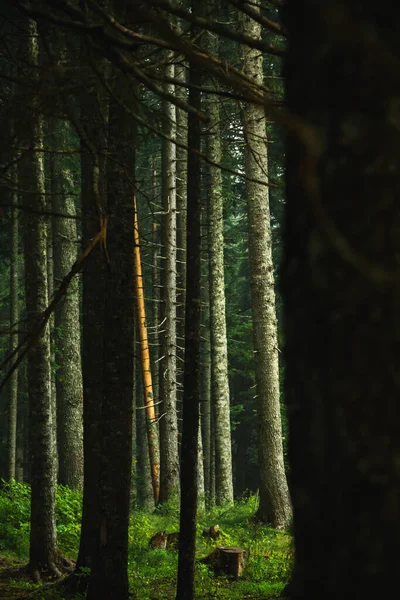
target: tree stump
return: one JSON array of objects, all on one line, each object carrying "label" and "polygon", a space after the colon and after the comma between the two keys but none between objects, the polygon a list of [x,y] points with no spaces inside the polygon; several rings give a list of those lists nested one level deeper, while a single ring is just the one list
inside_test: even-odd
[{"label": "tree stump", "polygon": [[219,525],[214,525],[203,529],[202,535],[203,537],[207,537],[212,539],[215,540],[219,538],[221,534],[221,530]]},{"label": "tree stump", "polygon": [[245,550],[237,547],[225,547],[219,546],[211,554],[204,558],[201,562],[210,565],[216,573],[223,573],[237,578],[241,576],[244,568],[245,560]]},{"label": "tree stump", "polygon": [[163,531],[158,532],[150,539],[149,544],[153,549],[168,550],[177,550],[179,543],[179,532],[167,533]]}]

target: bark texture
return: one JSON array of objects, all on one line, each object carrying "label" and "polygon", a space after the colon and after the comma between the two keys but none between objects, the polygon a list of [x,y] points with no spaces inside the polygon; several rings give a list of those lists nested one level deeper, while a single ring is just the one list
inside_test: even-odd
[{"label": "bark texture", "polygon": [[[258,517],[278,528],[285,528],[289,523],[291,512],[291,506],[284,466],[280,406],[278,349],[274,283],[268,190],[266,185],[247,181],[247,202],[249,255],[256,379],[258,434],[258,449],[260,476],[260,502]],[[243,109],[243,120],[245,139],[245,166],[247,177],[268,183],[268,165],[265,112],[263,106],[245,105]],[[263,81],[262,56],[258,50],[245,47],[243,51],[243,72],[258,83]],[[259,40],[261,33],[261,26],[251,18],[243,14],[243,31]]]},{"label": "bark texture", "polygon": [[[84,446],[84,483],[81,536],[77,565],[77,573],[80,567],[91,568],[99,518],[98,497],[99,464],[100,448],[100,420],[103,398],[103,369],[98,367],[103,364],[106,259],[102,247],[98,245],[85,263],[82,275],[82,364],[83,390]],[[106,127],[106,100],[99,87],[95,86],[81,96],[80,109],[80,123],[82,127],[81,154],[82,213],[88,217],[83,221],[82,236],[84,249],[99,230],[101,214],[105,212],[105,163],[104,152],[107,146]],[[82,60],[84,64],[89,60],[86,44],[82,44]],[[105,71],[106,62],[98,60],[97,67]],[[79,578],[84,584],[88,578]]]},{"label": "bark texture", "polygon": [[[111,159],[108,164],[108,211],[109,215],[107,245],[110,261],[107,273],[105,303],[104,348],[104,395],[101,419],[101,448],[99,490],[100,518],[97,524],[97,548],[87,595],[88,600],[95,600],[115,598],[128,600],[128,535],[132,454],[133,320],[133,215],[134,137],[134,128],[131,120],[117,101],[112,100],[110,106],[108,152]],[[123,89],[123,78],[117,79],[119,94]]]},{"label": "bark texture", "polygon": [[[19,255],[19,219],[18,210],[14,207],[18,202],[18,193],[16,189],[10,189],[9,194],[12,206],[11,215],[10,274],[10,329],[18,329],[19,313],[18,299],[19,277]],[[7,480],[16,479],[17,425],[18,389],[18,371],[16,371],[10,376],[8,391],[8,426],[7,449]],[[18,334],[10,335],[9,350],[10,354],[18,347]],[[14,165],[11,172],[11,184],[17,189],[17,170]]]},{"label": "bark texture", "polygon": [[[160,319],[161,323],[160,342],[160,365],[159,386],[161,406],[160,431],[160,503],[168,501],[179,489],[178,425],[176,400],[177,394],[176,338],[177,334],[176,309],[177,301],[176,278],[177,237],[176,208],[176,144],[163,138],[162,159],[162,188],[163,204],[162,235],[163,257],[161,275],[161,302]],[[170,139],[176,139],[176,107],[171,103],[164,100],[163,109],[163,133]],[[170,62],[165,69],[165,76],[172,79],[175,74],[174,64]],[[170,94],[174,94],[175,85],[167,82],[163,88]],[[173,61],[173,53],[169,51],[165,60]]]},{"label": "bark texture", "polygon": [[[55,313],[56,345],[56,356],[58,367],[56,375],[57,405],[57,429],[59,464],[59,483],[75,489],[81,489],[83,484],[83,386],[82,381],[79,282],[76,276],[69,286],[66,297],[58,307]],[[77,257],[77,234],[76,221],[72,219],[53,217],[53,268],[54,282],[56,289],[70,270]],[[73,217],[76,213],[74,198],[67,194],[73,184],[71,173],[64,168],[59,157],[54,155],[51,163],[52,197],[53,212],[68,214]]]},{"label": "bark texture", "polygon": [[[211,398],[215,419],[215,466],[216,500],[218,504],[233,502],[232,455],[230,421],[230,402],[229,393],[225,295],[224,256],[223,211],[222,176],[221,169],[208,164],[207,199],[209,275],[210,327],[211,362]],[[221,160],[220,117],[219,113],[218,96],[210,94],[208,98],[206,108],[210,123],[207,133],[207,156],[211,161],[220,164]],[[215,53],[218,48],[217,40],[208,33],[207,48],[210,53]],[[217,90],[217,83],[213,85]]]},{"label": "bark texture", "polygon": [[[28,355],[28,370],[31,429],[30,427],[32,461],[31,470],[31,517],[29,569],[37,580],[42,574],[60,576],[60,560],[57,544],[55,513],[55,493],[56,483],[54,465],[54,449],[52,437],[52,418],[50,364],[50,338],[48,325],[46,325]],[[42,154],[32,151],[25,153],[19,162],[18,180],[22,190],[21,198],[24,205],[35,213],[26,212],[24,229],[25,283],[26,306],[28,327],[33,331],[37,319],[48,303],[47,272],[47,231],[45,218],[41,213],[45,211],[44,164]],[[26,64],[38,66],[39,52],[36,24],[32,21],[24,23],[27,33],[22,44],[21,55]],[[43,127],[42,120],[38,113],[33,111],[24,131],[25,144],[31,148],[43,146]],[[37,100],[33,98],[34,106]]]},{"label": "bark texture", "polygon": [[[183,418],[181,456],[181,496],[178,576],[176,600],[192,600],[194,596],[194,584],[196,525],[198,493],[198,443],[199,421],[200,383],[200,311],[201,289],[200,285],[201,273],[201,220],[200,165],[199,156],[194,152],[188,152],[187,222],[187,273],[191,275],[186,277],[186,299],[185,336],[186,340],[184,374]],[[188,146],[199,152],[200,146],[200,123],[192,113],[188,118]],[[200,95],[199,88],[201,81],[199,73],[193,67],[190,71],[189,82],[194,86],[190,88],[189,102],[198,109],[200,108]]]},{"label": "bark texture", "polygon": [[286,386],[290,430],[289,434],[290,480],[294,507],[295,565],[290,598],[307,599],[313,589],[325,600],[386,597],[397,583],[398,555],[400,544],[400,440],[398,354],[400,342],[399,301],[400,214],[398,200],[400,188],[399,75],[396,65],[400,58],[400,40],[393,23],[398,14],[397,6],[388,2],[335,2],[317,5],[311,1],[303,0],[287,4],[286,19],[291,39],[286,63],[287,97],[297,131],[289,140],[287,167],[288,180],[284,267]]},{"label": "bark texture", "polygon": [[[187,150],[180,146],[176,146],[176,192],[177,214],[177,309],[176,313],[177,323],[177,403],[178,417],[182,415],[183,372],[185,345],[185,325],[186,277],[186,235],[187,189]],[[183,57],[179,57],[175,65],[175,78],[184,85],[175,85],[175,96],[183,101],[187,101],[187,91],[185,86],[187,78],[187,68]],[[176,106],[176,138],[178,143],[187,145],[187,112]]]}]

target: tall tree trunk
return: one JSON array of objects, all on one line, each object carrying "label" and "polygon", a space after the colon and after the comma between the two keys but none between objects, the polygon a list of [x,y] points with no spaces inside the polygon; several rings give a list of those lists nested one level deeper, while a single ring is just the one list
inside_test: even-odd
[{"label": "tall tree trunk", "polygon": [[[177,145],[176,150],[176,192],[177,214],[177,251],[176,255],[177,265],[177,301],[176,313],[177,325],[176,329],[177,361],[177,403],[178,427],[181,422],[183,389],[183,372],[185,345],[185,329],[186,269],[186,222],[187,200],[187,149]],[[184,85],[176,85],[175,90],[176,97],[183,101],[187,101],[186,78],[186,65],[182,57],[175,63],[175,78]],[[187,145],[187,112],[176,106],[176,139],[179,144]]]},{"label": "tall tree trunk", "polygon": [[[106,285],[104,340],[104,395],[101,419],[101,444],[99,489],[100,503],[100,519],[97,525],[97,550],[89,583],[87,598],[91,600],[128,599],[128,535],[132,457],[133,320],[133,231],[132,208],[134,165],[134,129],[132,121],[117,101],[113,100],[110,107],[108,152],[110,157],[108,169],[108,211],[109,215],[107,244],[110,261]],[[124,77],[117,77],[118,93],[123,90]]]},{"label": "tall tree trunk", "polygon": [[[200,352],[201,256],[201,198],[199,149],[201,137],[200,124],[196,116],[190,114],[188,118],[188,146],[195,151],[188,153],[187,222],[187,273],[191,274],[186,279],[185,352],[182,436],[181,455],[181,501],[177,593],[176,600],[192,600],[194,596],[195,551],[198,490],[198,440],[200,389],[200,366],[201,356]],[[189,95],[189,103],[196,108],[200,109],[200,93],[201,77],[194,67],[190,69],[189,83],[191,84]]]},{"label": "tall tree trunk", "polygon": [[[19,259],[19,218],[16,206],[18,202],[17,181],[17,168],[14,166],[11,173],[11,184],[16,189],[10,189],[9,193],[12,206],[11,213],[11,233],[10,256],[10,328],[17,330],[19,326],[19,310],[18,301],[19,279]],[[8,391],[8,428],[7,475],[8,480],[16,479],[17,424],[18,390],[18,371],[16,371],[10,376]],[[18,334],[10,334],[10,353],[14,352],[18,345]]]},{"label": "tall tree trunk", "polygon": [[148,449],[154,500],[156,504],[159,498],[160,488],[159,469],[160,471],[160,456],[158,426],[155,410],[150,359],[148,333],[146,322],[146,318],[143,277],[142,272],[138,218],[136,198],[133,198],[134,238],[134,277],[136,296],[135,302],[137,315],[137,326],[140,349],[141,363],[141,369],[147,430],[148,445]]},{"label": "tall tree trunk", "polygon": [[[232,453],[231,444],[229,388],[225,298],[224,258],[223,214],[222,174],[220,168],[208,164],[207,207],[208,221],[210,309],[211,378],[211,400],[215,417],[215,464],[216,500],[218,504],[233,502]],[[207,135],[207,154],[209,159],[215,163],[221,164],[220,117],[219,113],[218,96],[211,94],[207,100],[206,108],[210,123]],[[212,54],[216,54],[218,49],[217,39],[209,34],[206,43],[208,51]],[[217,92],[217,83],[213,84]]]},{"label": "tall tree trunk", "polygon": [[[30,409],[32,466],[31,471],[31,517],[29,569],[36,580],[43,575],[60,576],[61,561],[57,545],[55,510],[55,491],[56,485],[54,465],[54,449],[52,439],[52,423],[50,369],[50,343],[49,328],[46,324],[28,355],[28,370]],[[25,286],[28,326],[32,332],[37,320],[48,304],[47,274],[47,236],[46,219],[42,214],[45,210],[44,168],[42,153],[32,150],[25,153],[19,162],[18,180],[22,191],[22,200],[25,207],[35,212],[34,216],[27,211],[25,218],[24,237],[25,271]],[[32,65],[37,68],[39,61],[39,49],[36,23],[28,21],[21,56],[25,64]],[[42,147],[43,139],[42,120],[38,112],[34,110],[24,132],[24,141],[29,148]],[[35,96],[32,103],[37,104]]]},{"label": "tall tree trunk", "polygon": [[290,478],[294,509],[295,566],[290,597],[297,600],[308,597],[311,588],[326,600],[387,597],[397,582],[397,555],[400,543],[400,475],[398,464],[400,445],[398,350],[400,342],[399,303],[400,214],[398,205],[400,142],[397,104],[399,77],[395,65],[400,58],[399,36],[393,24],[397,16],[397,6],[387,3],[383,20],[381,2],[333,2],[317,6],[314,2],[304,0],[287,4],[287,23],[291,37],[286,64],[287,94],[292,120],[298,131],[289,138],[287,166],[288,183],[283,280],[285,319],[286,396],[288,401]]},{"label": "tall tree trunk", "polygon": [[[51,313],[49,320],[50,342],[50,378],[51,400],[51,426],[54,460],[55,477],[58,481],[58,458],[57,435],[57,409],[56,386],[56,366],[55,353],[56,349],[55,330],[55,322],[54,313]],[[54,273],[53,250],[53,234],[52,219],[46,218],[47,236],[47,271],[48,293],[49,302],[52,300],[54,292]],[[45,155],[44,166],[45,187],[46,201],[46,210],[50,212],[52,207],[51,182],[50,156]],[[46,130],[48,131],[50,123],[46,122]]]},{"label": "tall tree trunk", "polygon": [[138,506],[144,510],[150,511],[154,510],[155,505],[151,474],[151,468],[149,454],[149,449],[147,433],[147,427],[143,389],[143,382],[141,372],[137,379],[137,398],[143,399],[138,403],[136,419],[137,431],[137,482]]},{"label": "tall tree trunk", "polygon": [[[265,182],[265,185],[251,181],[247,181],[247,205],[250,272],[257,399],[258,449],[260,476],[260,504],[258,512],[259,518],[277,528],[285,528],[289,523],[291,512],[291,506],[284,467],[280,404],[278,349],[274,283],[268,190],[268,164],[265,114],[262,106],[244,105],[243,118],[245,141],[245,168],[247,176],[252,179]],[[258,50],[245,47],[243,51],[243,72],[258,83],[263,82],[262,55]],[[243,15],[243,31],[255,39],[260,39],[261,25],[246,15]],[[252,9],[259,11],[259,5],[251,4]]]},{"label": "tall tree trunk", "polygon": [[[98,492],[100,445],[100,420],[103,398],[103,369],[98,367],[103,364],[105,288],[106,262],[103,249],[98,245],[85,263],[82,276],[82,368],[83,388],[84,448],[84,481],[81,538],[76,571],[82,568],[91,568],[99,519]],[[83,245],[85,248],[90,241],[99,231],[101,214],[105,212],[106,201],[105,194],[105,175],[106,125],[107,101],[100,88],[96,86],[80,98],[80,124],[82,128],[81,149],[81,162],[82,212],[85,216],[82,233]],[[77,583],[84,588],[87,583],[87,578],[77,577]],[[88,49],[83,45],[82,52],[82,60],[88,60]],[[97,67],[103,70],[107,68],[106,61],[99,61]]]},{"label": "tall tree trunk", "polygon": [[29,424],[28,413],[29,409],[28,404],[26,362],[24,362],[19,366],[18,373],[18,390],[17,425],[16,448],[16,473],[15,477],[16,481],[20,483],[24,482],[29,483],[30,479],[30,470],[28,462],[29,460]]},{"label": "tall tree trunk", "polygon": [[[59,483],[81,490],[83,482],[83,388],[82,383],[79,290],[78,278],[74,278],[69,286],[66,297],[55,311],[56,353],[58,368],[56,375],[57,401],[57,422],[59,465]],[[77,257],[77,231],[75,219],[53,217],[53,247],[54,279],[56,289],[70,270]],[[72,184],[72,175],[63,165],[59,156],[55,155],[51,163],[52,199],[53,212],[76,216],[75,200],[67,193]]]},{"label": "tall tree trunk", "polygon": [[[160,503],[168,501],[179,489],[178,427],[177,410],[177,376],[176,353],[177,340],[176,317],[177,292],[176,287],[177,252],[176,243],[177,238],[176,217],[176,146],[173,142],[163,138],[162,159],[162,172],[163,176],[162,187],[163,204],[162,235],[163,257],[161,275],[161,305],[160,318],[162,325],[160,336],[159,388],[161,405],[160,432]],[[176,139],[176,109],[174,104],[164,100],[163,111],[163,134],[169,138]],[[165,68],[165,76],[172,79],[175,74],[172,51],[167,51],[165,60],[170,61]],[[166,92],[174,95],[175,85],[167,82],[164,86]]]},{"label": "tall tree trunk", "polygon": [[215,506],[215,485],[212,487],[212,475],[215,483],[215,468],[212,473],[211,452],[211,413],[212,409],[211,402],[211,344],[210,339],[211,335],[210,330],[210,283],[209,270],[208,217],[206,211],[202,211],[202,255],[208,257],[202,263],[202,283],[201,287],[202,303],[201,309],[202,323],[201,352],[202,359],[201,362],[201,383],[202,387],[201,392],[200,412],[202,437],[204,481],[206,498],[208,507]]}]

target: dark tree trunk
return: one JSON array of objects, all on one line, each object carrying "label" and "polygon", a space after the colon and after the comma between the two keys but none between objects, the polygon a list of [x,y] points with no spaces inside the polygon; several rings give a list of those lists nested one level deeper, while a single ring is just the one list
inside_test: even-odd
[{"label": "dark tree trunk", "polygon": [[[19,277],[18,257],[19,241],[19,219],[18,210],[14,207],[18,203],[17,178],[17,169],[15,164],[11,170],[11,182],[15,189],[9,190],[9,196],[12,207],[11,214],[10,273],[10,328],[15,331],[19,326],[19,314],[18,299]],[[8,429],[7,462],[7,475],[9,480],[16,479],[17,457],[17,430],[18,386],[18,371],[14,371],[10,378],[8,386]],[[18,334],[14,334],[10,336],[10,342],[9,349],[11,353],[18,347]]]},{"label": "dark tree trunk", "polygon": [[[98,244],[86,262],[83,269],[82,316],[82,372],[83,384],[84,456],[84,482],[81,539],[76,569],[91,567],[99,518],[98,499],[98,489],[100,446],[100,418],[103,396],[103,352],[106,260],[102,248]],[[83,222],[83,247],[85,248],[100,229],[100,211],[105,211],[105,184],[104,177],[105,165],[104,152],[106,148],[106,134],[105,97],[95,87],[92,93],[82,96],[80,120],[83,132],[81,143],[82,195],[82,211],[87,218]],[[88,578],[79,578],[84,584]],[[83,59],[86,55],[86,48],[83,52]],[[101,66],[105,70],[105,61]]]},{"label": "dark tree trunk", "polygon": [[318,3],[308,0],[287,3],[286,15],[290,44],[286,65],[287,93],[292,126],[287,165],[288,186],[284,270],[286,389],[290,435],[291,490],[293,496],[296,563],[289,597],[304,600],[314,594],[326,600],[389,597],[398,582],[398,557],[400,546],[400,429],[399,408],[400,380],[398,374],[400,339],[399,302],[400,213],[399,208],[400,178],[399,79],[400,39],[394,23],[398,16],[397,4],[365,1]]},{"label": "dark tree trunk", "polygon": [[[177,600],[192,600],[194,596],[194,581],[198,474],[198,443],[200,384],[200,309],[201,290],[200,286],[201,268],[201,236],[200,163],[198,153],[188,152],[187,221],[187,258],[186,263],[188,275],[186,279],[185,348],[182,439],[181,452],[181,504],[177,596]],[[200,124],[196,116],[190,114],[188,118],[188,147],[200,151]],[[189,103],[197,108],[200,108],[200,95],[199,88],[202,78],[193,66],[190,70],[189,81],[192,86],[189,93]]]},{"label": "dark tree trunk", "polygon": [[[108,204],[109,218],[107,244],[110,263],[107,275],[104,335],[104,396],[102,409],[101,430],[100,481],[99,487],[100,503],[100,519],[96,531],[98,545],[88,589],[88,600],[128,599],[128,536],[132,450],[133,325],[133,229],[134,129],[131,121],[123,108],[113,101],[110,107],[108,152],[110,157],[108,169]],[[124,79],[118,78],[118,93],[122,91]]]}]

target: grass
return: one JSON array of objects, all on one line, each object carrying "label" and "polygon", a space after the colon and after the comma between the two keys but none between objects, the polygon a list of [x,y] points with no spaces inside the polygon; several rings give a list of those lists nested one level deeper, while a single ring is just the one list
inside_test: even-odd
[{"label": "grass", "polygon": [[[199,559],[210,553],[217,545],[242,547],[246,552],[246,565],[242,577],[237,580],[227,577],[217,576],[204,564],[197,562],[196,573],[196,599],[234,600],[256,598],[278,598],[289,578],[292,565],[292,539],[288,532],[279,532],[254,521],[253,517],[257,508],[257,499],[253,496],[237,502],[232,506],[219,507],[207,512],[201,509],[198,517],[196,555]],[[139,510],[132,510],[129,529],[129,579],[132,598],[143,600],[169,600],[174,599],[178,557],[177,551],[154,550],[149,547],[149,540],[158,531],[174,532],[179,530],[179,506],[176,500],[150,514]],[[27,560],[29,548],[29,511],[30,491],[28,486],[15,483],[3,484],[0,491],[0,555]],[[64,555],[74,561],[78,552],[81,512],[81,494],[60,486],[57,493],[57,528],[59,544]],[[203,529],[217,523],[221,529],[221,538],[215,541],[202,536]],[[18,587],[26,593],[30,587],[21,581],[9,581],[9,587]],[[54,591],[48,596],[43,589],[41,597],[55,598]],[[0,598],[7,598],[1,594]]]}]

